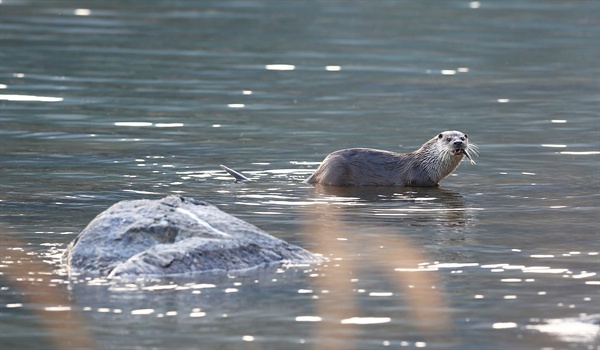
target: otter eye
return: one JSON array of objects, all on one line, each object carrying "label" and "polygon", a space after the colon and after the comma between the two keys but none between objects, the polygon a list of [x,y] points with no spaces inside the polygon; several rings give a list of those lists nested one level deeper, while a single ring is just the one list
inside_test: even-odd
[{"label": "otter eye", "polygon": [[438,137],[439,139],[443,138],[443,134],[439,134]]},{"label": "otter eye", "polygon": [[464,141],[467,139],[464,137],[459,138],[463,141]]},{"label": "otter eye", "polygon": [[445,139],[447,140],[445,141],[449,142],[453,139],[449,137]]}]

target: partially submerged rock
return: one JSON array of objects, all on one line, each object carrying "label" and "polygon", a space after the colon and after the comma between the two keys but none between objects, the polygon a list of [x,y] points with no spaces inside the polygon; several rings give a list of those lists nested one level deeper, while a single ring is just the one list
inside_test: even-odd
[{"label": "partially submerged rock", "polygon": [[121,201],[100,214],[88,225],[68,247],[63,257],[71,274],[80,273],[112,277],[131,275],[162,275],[201,272],[241,270],[274,263],[312,263],[322,260],[320,256],[274,237],[246,222],[225,213],[209,203],[178,196],[169,196],[159,200],[143,200]]}]

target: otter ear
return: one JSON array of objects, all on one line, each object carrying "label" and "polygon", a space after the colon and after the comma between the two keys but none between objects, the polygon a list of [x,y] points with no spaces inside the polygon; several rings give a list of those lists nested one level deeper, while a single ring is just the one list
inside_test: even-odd
[{"label": "otter ear", "polygon": [[438,136],[438,140],[439,139],[443,138],[443,134],[440,133]]},{"label": "otter ear", "polygon": [[466,134],[464,134],[464,138],[467,139],[468,137],[468,135]]}]

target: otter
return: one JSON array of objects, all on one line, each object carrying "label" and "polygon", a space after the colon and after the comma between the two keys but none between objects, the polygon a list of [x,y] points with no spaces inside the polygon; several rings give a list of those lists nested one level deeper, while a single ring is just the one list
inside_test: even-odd
[{"label": "otter", "polygon": [[469,143],[467,134],[457,131],[444,131],[426,142],[422,147],[415,151],[407,153],[399,153],[367,148],[355,148],[339,150],[328,155],[314,173],[303,182],[311,184],[318,184],[332,186],[392,186],[415,187],[438,187],[440,181],[446,177],[456,169],[465,155],[471,163],[475,164],[470,153],[477,155],[477,145]]}]

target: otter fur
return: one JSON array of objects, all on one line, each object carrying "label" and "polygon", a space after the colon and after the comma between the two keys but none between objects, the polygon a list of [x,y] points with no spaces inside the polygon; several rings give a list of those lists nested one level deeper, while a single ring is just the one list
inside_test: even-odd
[{"label": "otter fur", "polygon": [[430,187],[439,186],[439,182],[455,170],[465,155],[474,165],[471,154],[477,154],[477,145],[469,143],[467,135],[459,131],[444,131],[428,141],[416,151],[405,153],[399,153],[367,148],[357,148],[345,149],[333,152],[326,157],[318,168],[305,182],[311,184],[317,184],[333,186],[394,186],[417,187]]}]

